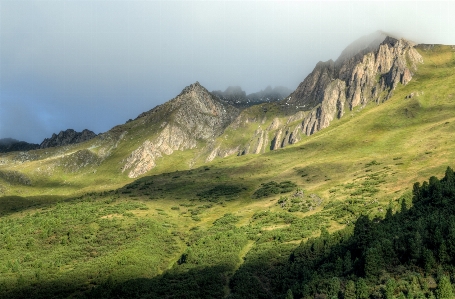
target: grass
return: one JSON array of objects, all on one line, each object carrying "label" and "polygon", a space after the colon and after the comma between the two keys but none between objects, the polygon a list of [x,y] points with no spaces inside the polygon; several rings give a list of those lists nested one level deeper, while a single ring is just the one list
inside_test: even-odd
[{"label": "grass", "polygon": [[[136,147],[157,133],[135,121],[125,124],[130,131],[119,140],[121,129],[112,136],[65,148],[35,151],[33,161],[0,164],[0,175],[0,234],[1,244],[0,291],[11,295],[40,290],[46,284],[62,286],[54,295],[74,296],[112,283],[122,285],[137,278],[156,279],[164,286],[176,277],[190,283],[189,273],[195,269],[216,270],[222,282],[217,294],[229,294],[229,280],[244,259],[256,260],[268,252],[270,259],[264,258],[263,264],[273,263],[273,257],[287,254],[302,241],[319,234],[324,227],[332,231],[351,225],[360,214],[369,214],[372,218],[384,215],[388,206],[399,211],[401,198],[408,199],[413,183],[443,172],[454,161],[455,93],[451,85],[455,78],[455,55],[451,47],[436,46],[430,51],[419,49],[425,61],[408,85],[397,87],[392,98],[383,104],[370,103],[359,112],[347,112],[342,119],[333,121],[331,126],[286,148],[257,155],[232,156],[207,162],[197,154],[204,144],[198,144],[198,149],[174,152],[171,156],[160,158],[157,167],[134,181],[121,172],[122,162]],[[237,141],[246,141],[264,118],[263,129],[271,124],[273,105],[266,112],[260,107],[253,107],[248,117],[257,118],[255,123],[239,130],[227,130],[225,134]],[[19,159],[17,154],[2,155],[1,160]],[[86,159],[96,161],[100,166],[85,165]],[[112,154],[103,160],[97,160],[110,150]],[[30,180],[32,184],[26,185],[20,173]],[[269,182],[277,182],[270,189],[264,188]],[[279,187],[285,181],[291,181],[292,185]],[[411,92],[419,95],[405,99]],[[63,167],[61,163],[70,163],[72,167]],[[265,195],[257,196],[258,190],[263,190]],[[179,259],[186,253],[185,263]]]}]

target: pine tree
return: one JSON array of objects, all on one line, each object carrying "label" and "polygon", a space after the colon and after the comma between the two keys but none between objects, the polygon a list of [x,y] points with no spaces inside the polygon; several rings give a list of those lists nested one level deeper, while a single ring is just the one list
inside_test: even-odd
[{"label": "pine tree", "polygon": [[332,277],[334,278],[330,279],[329,286],[328,298],[332,299],[333,298],[338,298],[338,294],[340,291],[340,280],[336,277]]},{"label": "pine tree", "polygon": [[450,260],[450,256],[448,255],[447,248],[445,241],[443,241],[439,248],[439,260],[441,264],[445,264],[449,262]]},{"label": "pine tree", "polygon": [[423,244],[422,238],[419,232],[417,231],[414,236],[415,237],[411,239],[410,254],[412,259],[415,263],[419,261],[421,257],[422,254]]},{"label": "pine tree", "polygon": [[359,299],[368,299],[369,295],[368,287],[364,279],[363,278],[359,278],[357,281],[356,286],[356,298]]},{"label": "pine tree", "polygon": [[392,278],[388,280],[387,281],[385,287],[385,298],[388,299],[395,299],[394,292],[396,287],[396,283],[394,279]]},{"label": "pine tree", "polygon": [[424,265],[426,273],[429,274],[435,266],[436,262],[432,251],[427,249],[424,249],[424,254],[423,252],[424,260]]},{"label": "pine tree", "polygon": [[365,275],[368,279],[372,281],[376,279],[378,279],[377,278],[381,272],[383,265],[383,259],[380,252],[377,248],[373,247],[374,248],[369,248],[366,253],[365,262],[365,268],[364,266]]},{"label": "pine tree", "polygon": [[437,299],[453,299],[454,297],[452,286],[450,282],[449,276],[443,275],[440,280],[436,291],[436,295]]},{"label": "pine tree", "polygon": [[287,291],[285,299],[294,299],[293,293],[291,289],[287,289],[289,290]]},{"label": "pine tree", "polygon": [[351,280],[350,280],[346,283],[344,295],[344,299],[356,299],[356,290],[355,283]]},{"label": "pine tree", "polygon": [[344,272],[346,273],[350,273],[353,269],[352,261],[351,256],[351,252],[348,250],[345,255],[344,260]]}]

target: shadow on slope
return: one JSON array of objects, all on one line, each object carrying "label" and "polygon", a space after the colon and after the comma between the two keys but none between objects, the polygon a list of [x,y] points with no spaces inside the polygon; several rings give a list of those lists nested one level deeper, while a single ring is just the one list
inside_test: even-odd
[{"label": "shadow on slope", "polygon": [[47,195],[45,196],[31,196],[27,197],[15,196],[6,196],[0,197],[0,216],[3,216],[19,212],[32,208],[41,208],[54,205],[65,198],[61,196],[51,196]]},{"label": "shadow on slope", "polygon": [[116,281],[109,276],[104,283],[97,285],[86,284],[82,285],[76,283],[80,279],[68,280],[56,280],[52,282],[44,283],[36,283],[32,285],[22,285],[19,281],[17,288],[6,294],[2,294],[2,298],[44,298],[48,299],[53,298],[130,298],[222,298],[225,294],[224,286],[226,283],[226,278],[223,273],[230,270],[228,266],[219,265],[212,267],[199,267],[185,272],[171,271],[154,278],[139,278],[122,281]]},{"label": "shadow on slope", "polygon": [[[413,189],[413,205],[409,210],[403,199],[401,211],[393,215],[390,208],[384,219],[370,219],[364,215],[360,217],[353,228],[348,227],[331,235],[323,230],[321,236],[300,244],[289,256],[278,259],[272,259],[274,250],[257,254],[252,251],[246,257],[246,261],[234,275],[231,286],[234,294],[239,294],[238,298],[274,298],[284,296],[288,290],[299,298],[351,298],[350,294],[363,292],[363,298],[394,298],[402,293],[407,294],[407,298],[430,298],[435,288],[439,298],[453,298],[440,296],[443,287],[453,288],[446,282],[455,269],[455,176],[453,170],[448,168],[444,178],[440,180],[432,176],[429,181],[422,184],[415,183]],[[439,286],[436,285],[433,277],[437,277]]]}]

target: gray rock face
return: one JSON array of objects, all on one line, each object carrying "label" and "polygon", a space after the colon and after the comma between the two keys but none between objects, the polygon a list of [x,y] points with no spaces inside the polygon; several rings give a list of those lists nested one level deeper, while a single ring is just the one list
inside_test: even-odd
[{"label": "gray rock face", "polygon": [[[345,50],[336,61],[319,62],[313,71],[298,87],[289,97],[280,103],[283,109],[289,113],[294,113],[299,110],[310,111],[302,123],[302,130],[304,134],[309,135],[329,126],[330,122],[336,118],[341,118],[345,113],[346,109],[352,110],[359,105],[363,106],[371,101],[382,102],[390,98],[398,83],[405,85],[411,80],[418,63],[422,63],[422,57],[415,49],[412,43],[403,39],[397,39],[379,34],[356,42]],[[354,50],[360,51],[356,55]]]},{"label": "gray rock face", "polygon": [[47,138],[40,144],[39,148],[43,149],[51,147],[62,146],[79,143],[89,140],[97,136],[94,132],[86,129],[81,132],[77,132],[72,129],[68,129],[65,131],[61,131],[58,135],[54,133],[51,138]]},{"label": "gray rock face", "polygon": [[148,124],[152,127],[159,127],[157,134],[153,139],[147,140],[135,150],[131,154],[127,159],[122,171],[129,170],[128,176],[134,178],[147,172],[156,166],[156,159],[165,155],[169,155],[178,150],[192,149],[197,147],[198,142],[210,142],[223,133],[224,129],[238,116],[239,110],[234,107],[222,102],[216,97],[209,92],[197,82],[185,88],[176,98],[175,98],[166,103],[140,115],[143,124]]}]

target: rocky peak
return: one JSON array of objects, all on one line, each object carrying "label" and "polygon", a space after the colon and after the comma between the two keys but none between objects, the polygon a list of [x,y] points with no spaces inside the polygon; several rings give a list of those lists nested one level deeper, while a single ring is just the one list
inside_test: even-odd
[{"label": "rocky peak", "polygon": [[181,95],[185,93],[192,92],[192,91],[199,92],[203,92],[207,91],[197,80],[195,83],[191,84],[190,85],[185,87],[180,94]]},{"label": "rocky peak", "polygon": [[238,116],[239,110],[232,106],[220,100],[209,92],[197,82],[184,88],[178,96],[171,100],[149,111],[142,114],[137,118],[142,120],[141,124],[153,128],[158,131],[156,137],[147,140],[130,154],[122,171],[129,170],[128,177],[136,177],[145,173],[156,166],[156,159],[165,155],[171,155],[174,151],[190,149],[196,148],[199,141],[205,143],[210,142],[223,133],[225,128]]},{"label": "rocky peak", "polygon": [[342,52],[336,61],[336,64],[339,65],[345,61],[354,57],[359,57],[378,48],[381,43],[388,39],[393,39],[386,33],[382,31],[377,31],[371,34],[361,37],[346,47]]},{"label": "rocky peak", "polygon": [[303,130],[305,134],[310,135],[328,126],[333,119],[343,117],[346,108],[352,110],[355,106],[364,105],[370,101],[381,102],[387,100],[399,82],[404,85],[410,81],[416,69],[418,63],[422,62],[421,56],[415,49],[413,43],[403,39],[397,39],[380,32],[359,39],[346,48],[336,61],[319,62],[313,70],[290,96],[280,103],[284,110],[291,114],[300,110],[311,111],[303,122]]},{"label": "rocky peak", "polygon": [[58,132],[60,134],[53,134],[51,138],[46,138],[38,147],[42,149],[51,147],[62,146],[72,144],[80,143],[91,139],[97,136],[95,133],[89,130],[85,129],[81,132],[77,132],[72,129],[66,129],[68,130]]},{"label": "rocky peak", "polygon": [[230,86],[224,91],[218,90],[212,91],[212,94],[216,96],[221,100],[224,102],[228,103],[228,104],[238,108],[244,108],[248,106],[249,102],[247,98],[246,92],[242,90],[243,89],[239,86]]}]

